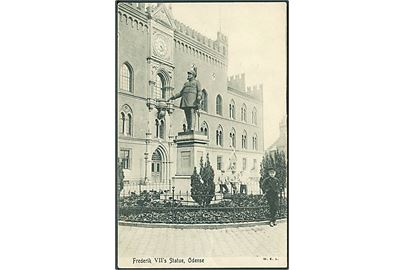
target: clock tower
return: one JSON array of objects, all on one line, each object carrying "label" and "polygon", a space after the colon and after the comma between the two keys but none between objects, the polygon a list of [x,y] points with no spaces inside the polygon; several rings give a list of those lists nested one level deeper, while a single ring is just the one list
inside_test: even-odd
[{"label": "clock tower", "polygon": [[156,108],[160,117],[164,117],[165,113],[161,112],[164,111],[172,112],[168,108],[169,104],[165,102],[173,93],[173,82],[174,66],[173,62],[174,46],[174,32],[175,26],[172,17],[171,10],[161,3],[156,6],[150,6],[148,10],[149,23],[148,44],[148,55],[147,59],[148,67],[148,79],[149,83],[148,100],[148,106],[150,111]]}]

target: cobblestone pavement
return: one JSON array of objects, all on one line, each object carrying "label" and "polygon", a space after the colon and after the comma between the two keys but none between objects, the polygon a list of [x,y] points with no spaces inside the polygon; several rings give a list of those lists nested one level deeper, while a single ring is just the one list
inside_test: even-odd
[{"label": "cobblestone pavement", "polygon": [[[151,258],[152,260],[157,257],[167,258],[210,257],[226,258],[233,257],[255,257],[261,260],[277,260],[285,262],[287,255],[287,224],[284,220],[274,227],[267,225],[258,225],[249,227],[229,228],[208,229],[152,228],[125,226],[119,226],[118,231],[118,255],[120,259],[126,258],[126,268],[132,258]],[[135,267],[153,267],[146,265],[138,265]]]}]

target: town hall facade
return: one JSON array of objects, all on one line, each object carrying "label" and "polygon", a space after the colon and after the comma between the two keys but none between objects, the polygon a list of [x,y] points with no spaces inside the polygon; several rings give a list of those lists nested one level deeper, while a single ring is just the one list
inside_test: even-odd
[{"label": "town hall facade", "polygon": [[252,181],[258,182],[261,161],[264,153],[263,138],[263,85],[247,87],[245,83],[245,73],[228,77],[228,39],[223,33],[218,32],[214,41],[174,19],[169,4],[146,5],[141,3],[119,3],[117,12],[117,88],[118,94],[117,107],[118,157],[124,169],[124,182],[127,187],[149,186],[172,187],[179,171],[179,160],[187,160],[187,155],[179,156],[176,140],[179,132],[183,132],[186,122],[183,110],[179,108],[180,100],[166,101],[173,95],[179,92],[187,78],[187,72],[193,64],[197,67],[197,79],[201,82],[202,94],[202,103],[195,129],[206,137],[207,142],[201,155],[205,157],[207,153],[217,176],[221,170],[243,172]]}]

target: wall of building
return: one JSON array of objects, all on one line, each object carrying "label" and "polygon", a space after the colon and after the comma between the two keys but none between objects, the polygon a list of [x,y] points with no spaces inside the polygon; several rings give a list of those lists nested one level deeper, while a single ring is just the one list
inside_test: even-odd
[{"label": "wall of building", "polygon": [[[209,144],[207,148],[213,168],[217,168],[217,157],[222,156],[224,170],[228,168],[230,156],[237,155],[237,170],[242,170],[243,157],[247,159],[246,171],[257,177],[263,153],[262,96],[263,89],[254,91],[245,89],[244,78],[229,80],[227,72],[227,38],[219,32],[216,40],[210,40],[194,30],[175,20],[176,28],[173,41],[173,58],[174,70],[172,81],[175,93],[179,92],[187,78],[187,72],[193,64],[197,66],[198,72],[197,78],[208,94],[208,112],[201,112],[200,124],[206,121],[209,127]],[[179,107],[180,99],[174,101],[174,110],[172,114],[166,114],[166,127],[165,138],[161,139],[155,138],[153,122],[157,117],[157,109],[150,110],[146,105],[149,88],[148,76],[150,68],[147,63],[150,43],[148,39],[149,30],[144,7],[132,4],[125,4],[119,7],[118,22],[118,80],[121,65],[127,62],[132,66],[134,73],[134,89],[133,93],[118,91],[118,110],[126,103],[133,110],[133,132],[132,136],[119,135],[118,142],[118,148],[131,149],[131,165],[129,169],[124,171],[125,179],[135,183],[145,178],[145,164],[144,153],[149,152],[149,160],[157,147],[162,147],[170,153],[173,164],[171,171],[173,176],[176,170],[175,144],[169,146],[169,134],[176,135],[180,132],[185,121],[184,113]],[[223,147],[216,145],[216,130],[220,124],[223,129]],[[222,97],[223,116],[216,114],[216,97],[219,93]],[[231,149],[229,133],[233,127],[236,131],[236,148]],[[232,98],[235,103],[236,119],[229,119],[229,105]],[[247,122],[241,122],[241,110],[242,104],[246,104],[247,110]],[[241,137],[244,129],[247,133],[247,149],[241,149]],[[257,134],[258,150],[252,150],[252,135]],[[257,110],[257,125],[253,124],[251,114],[254,106]],[[145,142],[148,129],[152,134],[148,148]],[[254,158],[256,161],[256,168],[252,171]],[[119,90],[119,79],[117,85]]]}]

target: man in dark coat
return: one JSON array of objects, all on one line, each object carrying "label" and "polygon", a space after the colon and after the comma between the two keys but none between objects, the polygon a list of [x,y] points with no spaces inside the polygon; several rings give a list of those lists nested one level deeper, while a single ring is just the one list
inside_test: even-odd
[{"label": "man in dark coat", "polygon": [[195,112],[199,107],[202,95],[202,91],[200,81],[196,80],[197,74],[197,69],[193,66],[187,73],[188,75],[187,80],[184,85],[181,91],[177,94],[171,97],[169,100],[174,100],[181,97],[180,108],[184,110],[187,123],[187,131],[194,130],[195,124]]},{"label": "man in dark coat", "polygon": [[276,173],[277,172],[273,169],[269,169],[269,174],[266,178],[265,176],[263,183],[262,182],[262,187],[265,193],[264,196],[266,196],[267,201],[270,209],[270,226],[276,226],[276,215],[278,211],[279,205],[279,201],[280,183],[279,179],[275,177]]}]

